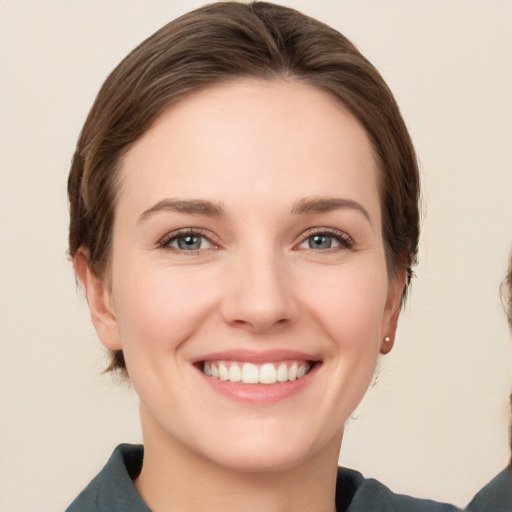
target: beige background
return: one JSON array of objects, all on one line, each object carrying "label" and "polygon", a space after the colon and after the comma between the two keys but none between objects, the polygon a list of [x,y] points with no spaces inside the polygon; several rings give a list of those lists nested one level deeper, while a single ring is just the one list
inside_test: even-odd
[{"label": "beige background", "polygon": [[[508,457],[508,393],[511,386],[510,339],[498,294],[512,240],[512,0],[357,0],[297,0],[285,2],[342,30],[377,65],[395,93],[417,146],[425,187],[425,214],[421,260],[411,300],[403,317],[395,350],[383,360],[378,383],[348,427],[340,461],[384,482],[397,491],[465,504],[475,491],[504,466]],[[131,391],[100,374],[105,361],[66,257],[67,208],[65,190],[67,170],[78,133],[96,93],[107,73],[131,48],[171,18],[203,3],[195,1],[148,0],[0,0],[0,287],[0,509],[13,512],[62,510],[104,463],[114,446],[121,441],[140,441],[137,402]]]}]

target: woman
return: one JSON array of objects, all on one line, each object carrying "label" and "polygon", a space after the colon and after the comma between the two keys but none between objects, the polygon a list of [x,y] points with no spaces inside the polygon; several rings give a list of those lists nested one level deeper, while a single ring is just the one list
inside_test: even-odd
[{"label": "woman", "polygon": [[226,2],[204,7],[168,24],[139,46],[116,68],[99,92],[79,139],[69,178],[70,251],[100,340],[113,353],[110,369],[128,376],[139,397],[144,447],[118,446],[106,467],[67,510],[192,510],[202,508],[230,510],[452,510],[449,506],[392,494],[387,488],[352,471],[336,468],[344,424],[369,386],[379,354],[391,351],[400,309],[417,252],[419,179],[413,146],[392,95],[376,70],[346,38],[332,29],[293,10],[265,3],[246,5]]}]

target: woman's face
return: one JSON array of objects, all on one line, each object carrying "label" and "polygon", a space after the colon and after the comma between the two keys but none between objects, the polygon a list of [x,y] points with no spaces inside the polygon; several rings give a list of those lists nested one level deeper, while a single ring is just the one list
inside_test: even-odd
[{"label": "woman's face", "polygon": [[384,336],[393,336],[404,279],[388,278],[383,245],[376,165],[369,140],[359,122],[333,97],[311,86],[293,82],[247,80],[216,86],[190,96],[169,108],[125,156],[114,228],[110,283],[93,313],[101,340],[109,349],[123,349],[131,381],[140,398],[144,441],[164,443],[230,468],[248,470],[285,468],[338,448],[344,424],[368,388]]}]

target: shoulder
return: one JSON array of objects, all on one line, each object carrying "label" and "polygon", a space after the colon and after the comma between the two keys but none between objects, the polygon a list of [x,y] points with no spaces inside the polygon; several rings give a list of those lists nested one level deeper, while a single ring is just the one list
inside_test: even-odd
[{"label": "shoulder", "polygon": [[106,465],[101,471],[77,497],[65,511],[68,512],[150,512],[135,488],[132,480],[138,476],[142,467],[143,453],[143,447],[139,445],[122,444],[115,449]]},{"label": "shoulder", "polygon": [[467,508],[467,512],[508,512],[512,511],[512,466],[509,466],[495,477],[484,487],[478,492],[470,503]]},{"label": "shoulder", "polygon": [[[337,506],[338,510],[347,510],[347,512],[455,512],[459,510],[452,505],[437,502],[430,500],[414,498],[409,496],[394,493],[387,487],[376,480],[372,479],[366,479],[358,472],[344,468],[338,468],[337,495]],[[347,482],[349,491],[351,498],[345,508],[338,503],[338,495],[342,496],[340,486],[346,486]]]},{"label": "shoulder", "polygon": [[[143,453],[143,446],[123,444],[116,448],[105,466],[102,470],[78,496],[65,512],[150,512],[135,488],[132,480],[138,476],[142,467]],[[394,493],[385,486],[374,479],[365,479],[359,472],[344,468],[338,468],[336,492],[336,507],[338,511],[359,512],[457,512],[456,508],[450,505],[439,503],[429,500],[418,499]],[[482,508],[470,508],[472,512],[479,512]],[[506,509],[495,509],[500,511]]]}]

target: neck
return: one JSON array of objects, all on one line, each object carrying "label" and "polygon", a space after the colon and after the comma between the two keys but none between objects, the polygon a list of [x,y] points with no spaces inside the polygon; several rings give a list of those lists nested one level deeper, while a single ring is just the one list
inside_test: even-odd
[{"label": "neck", "polygon": [[322,450],[307,459],[284,469],[257,471],[240,471],[224,467],[189,449],[178,441],[148,424],[143,415],[142,423],[144,438],[144,461],[141,473],[135,482],[135,486],[148,506],[154,512],[174,511],[181,512],[199,512],[206,508],[211,512],[243,511],[248,512],[299,512],[304,511],[335,512],[335,496],[337,461],[341,440],[341,433]]}]

